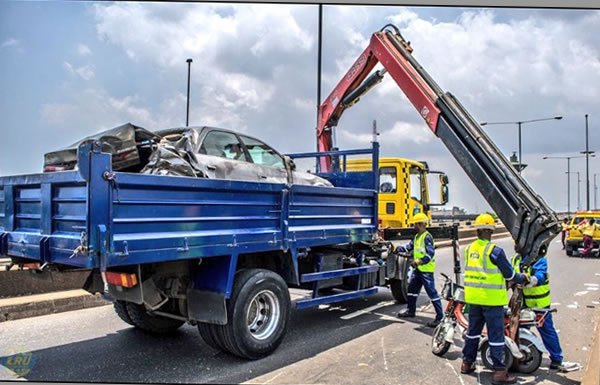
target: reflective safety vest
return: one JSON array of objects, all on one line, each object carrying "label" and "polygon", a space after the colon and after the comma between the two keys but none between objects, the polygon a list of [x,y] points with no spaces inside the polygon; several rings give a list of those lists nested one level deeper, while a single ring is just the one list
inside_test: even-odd
[{"label": "reflective safety vest", "polygon": [[[525,302],[526,307],[531,308],[542,308],[550,306],[551,303],[549,277],[548,273],[546,273],[546,281],[544,284],[529,288],[523,288],[523,295]],[[522,273],[520,265],[522,258],[520,255],[515,255],[512,260],[512,264],[516,272],[520,272]],[[531,276],[533,273],[533,268],[530,266],[528,274]]]},{"label": "reflective safety vest", "polygon": [[504,277],[499,269],[491,260],[490,255],[495,245],[487,240],[477,239],[466,248],[465,253],[465,277],[464,281],[465,293],[465,303],[472,304],[490,306],[504,306],[508,304],[508,294]]},{"label": "reflective safety vest", "polygon": [[[429,231],[424,231],[423,233],[415,235],[413,243],[413,259],[417,260],[421,259],[427,255],[426,251],[425,240],[426,235],[430,235]],[[425,264],[417,266],[417,269],[422,272],[435,272],[435,255],[432,255],[430,261]]]}]

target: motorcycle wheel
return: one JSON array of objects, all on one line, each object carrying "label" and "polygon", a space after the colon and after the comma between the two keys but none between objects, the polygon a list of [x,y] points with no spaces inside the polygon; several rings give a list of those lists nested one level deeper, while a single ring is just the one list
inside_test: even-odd
[{"label": "motorcycle wheel", "polygon": [[524,354],[524,358],[520,360],[515,359],[511,367],[513,371],[525,374],[529,374],[534,372],[541,366],[542,360],[542,352],[539,351],[534,344],[526,340],[521,338],[519,341],[519,349]]},{"label": "motorcycle wheel", "polygon": [[[492,361],[491,356],[491,351],[489,341],[485,340],[487,341],[483,342],[480,350],[481,354],[481,358],[483,363],[485,367],[491,370],[494,370]],[[514,358],[508,346],[504,345],[505,359],[505,363],[507,368],[511,368],[513,365]]]},{"label": "motorcycle wheel", "polygon": [[432,337],[431,349],[433,354],[441,357],[446,354],[450,347],[451,343],[445,340],[446,335],[448,328],[452,326],[448,320],[444,319],[434,330]]}]

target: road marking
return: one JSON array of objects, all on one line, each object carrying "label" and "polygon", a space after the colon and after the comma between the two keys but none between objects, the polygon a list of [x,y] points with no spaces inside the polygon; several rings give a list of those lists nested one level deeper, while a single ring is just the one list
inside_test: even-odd
[{"label": "road marking", "polygon": [[578,292],[577,292],[573,295],[576,296],[582,296],[588,293],[588,291],[580,291]]},{"label": "road marking", "polygon": [[455,369],[451,363],[449,362],[447,358],[446,359],[446,365],[448,365],[452,370],[459,380],[461,384],[461,385],[465,385],[465,383],[461,376],[460,375]]},{"label": "road marking", "polygon": [[551,306],[557,306],[561,305],[561,303],[555,302],[556,303],[551,303]]},{"label": "road marking", "polygon": [[384,342],[384,338],[385,337],[381,336],[382,356],[383,354],[384,367],[387,372],[388,369],[387,362],[385,353]]},{"label": "road marking", "polygon": [[572,304],[566,306],[569,308],[574,309],[579,308],[579,304],[576,301]]},{"label": "road marking", "polygon": [[591,286],[596,287],[600,286],[599,284],[593,283],[584,283],[584,286]]},{"label": "road marking", "polygon": [[383,301],[385,302],[380,302],[380,303],[354,312],[340,317],[340,319],[347,320],[354,318],[361,315],[369,313],[373,310],[374,310],[391,305],[395,303],[395,301]]},{"label": "road marking", "polygon": [[596,287],[587,287],[588,290],[596,291],[600,290],[600,288]]}]

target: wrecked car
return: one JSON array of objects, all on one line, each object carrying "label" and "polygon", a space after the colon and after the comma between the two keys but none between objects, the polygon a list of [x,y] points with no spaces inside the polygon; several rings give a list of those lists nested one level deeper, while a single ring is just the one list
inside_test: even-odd
[{"label": "wrecked car", "polygon": [[265,182],[325,186],[332,187],[331,183],[325,179],[309,173],[296,171],[292,160],[256,138],[229,130],[212,127],[189,127],[160,130],[153,132],[127,122],[127,124],[89,136],[61,150],[51,152],[44,154],[44,173],[77,169],[77,153],[79,145],[96,140],[101,144],[102,151],[112,154],[113,170],[118,171],[162,175],[182,176],[202,178],[239,180]]}]

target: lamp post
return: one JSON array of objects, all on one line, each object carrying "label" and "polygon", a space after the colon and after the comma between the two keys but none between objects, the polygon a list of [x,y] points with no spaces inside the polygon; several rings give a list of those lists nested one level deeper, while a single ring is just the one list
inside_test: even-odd
[{"label": "lamp post", "polygon": [[597,193],[598,187],[596,181],[596,176],[600,174],[597,173],[595,173],[593,174],[594,182],[594,210],[596,210],[598,209],[597,204]]},{"label": "lamp post", "polygon": [[[543,159],[566,159],[567,161],[567,173],[566,171],[567,177],[567,206],[568,216],[569,218],[571,213],[570,210],[570,160],[576,158],[582,158],[585,156],[544,156]],[[592,155],[593,158],[596,155]]]},{"label": "lamp post", "polygon": [[578,171],[574,173],[578,174],[577,175],[577,183],[578,181],[577,188],[577,211],[580,211],[580,185],[581,181],[580,176],[580,172]]},{"label": "lamp post", "polygon": [[189,109],[190,89],[190,76],[191,64],[193,60],[189,57],[186,61],[188,64],[188,69],[187,88],[187,98],[186,117],[186,127],[189,126]]},{"label": "lamp post", "polygon": [[586,158],[586,210],[590,211],[590,196],[589,163],[589,155],[595,152],[589,150],[589,142],[588,119],[588,114],[585,114],[585,120],[586,150],[580,153],[585,154]]},{"label": "lamp post", "polygon": [[522,165],[522,137],[521,133],[523,124],[552,120],[558,120],[562,119],[562,116],[557,116],[553,117],[537,119],[523,121],[519,121],[497,122],[481,122],[480,126],[493,125],[516,124],[518,127],[518,149],[519,155],[518,164],[519,166],[517,171],[520,174],[523,168]]}]

